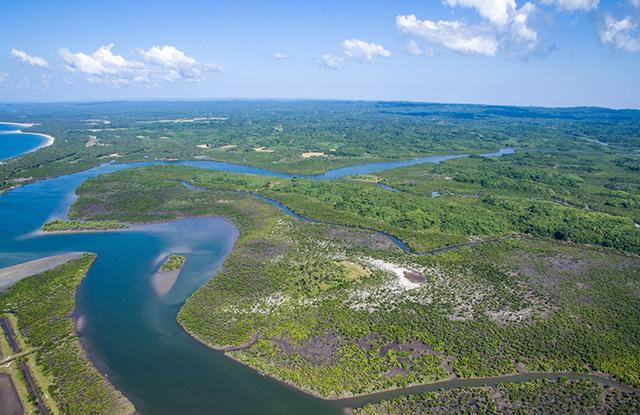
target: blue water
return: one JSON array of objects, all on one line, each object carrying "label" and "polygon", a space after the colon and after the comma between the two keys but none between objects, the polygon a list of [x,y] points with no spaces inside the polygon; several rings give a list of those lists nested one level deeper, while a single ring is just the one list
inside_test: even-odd
[{"label": "blue water", "polygon": [[41,135],[36,134],[17,132],[23,127],[13,124],[0,124],[0,161],[9,159],[28,152],[35,150],[43,144],[47,142],[47,138]]},{"label": "blue water", "polygon": [[[235,164],[205,161],[184,161],[180,162],[151,162],[124,164],[108,164],[82,172],[39,182],[14,189],[0,196],[0,267],[63,252],[84,251],[97,253],[97,259],[79,288],[77,298],[77,315],[83,323],[80,329],[81,339],[93,362],[134,404],[140,413],[148,415],[181,414],[342,414],[339,403],[319,400],[300,393],[238,364],[193,340],[176,324],[176,314],[187,297],[216,273],[232,248],[237,235],[235,227],[224,219],[210,218],[187,219],[163,224],[153,224],[126,231],[43,235],[33,233],[45,222],[53,218],[65,217],[78,186],[87,178],[120,170],[153,164],[176,164],[223,171],[285,177],[292,176]],[[151,278],[160,265],[160,260],[168,251],[185,254],[187,261],[175,285],[166,296],[158,296],[151,287]],[[426,162],[439,162],[463,155],[431,157],[401,162],[377,163],[340,169],[309,178],[324,180]]]}]

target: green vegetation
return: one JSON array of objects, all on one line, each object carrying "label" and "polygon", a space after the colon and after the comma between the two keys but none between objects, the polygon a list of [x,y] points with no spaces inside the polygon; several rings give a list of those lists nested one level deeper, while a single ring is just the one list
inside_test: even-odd
[{"label": "green vegetation", "polygon": [[[40,124],[28,131],[41,131],[56,137],[55,145],[0,164],[0,189],[16,185],[22,180],[28,181],[84,170],[112,160],[123,162],[159,159],[211,159],[245,164],[297,174],[319,173],[328,169],[372,161],[405,159],[434,154],[491,152],[508,145],[527,151],[604,151],[598,141],[609,143],[605,151],[619,150],[630,154],[640,146],[640,116],[638,111],[619,111],[597,108],[552,109],[392,102],[263,101],[162,102],[127,102],[68,104],[20,104],[0,105],[0,120],[26,120]],[[304,152],[322,152],[324,157],[302,158]],[[255,148],[265,148],[271,152],[258,152]]]},{"label": "green vegetation", "polygon": [[128,227],[126,224],[115,221],[74,221],[54,220],[54,221],[46,223],[42,226],[42,231],[47,232],[75,231],[98,230],[102,231],[107,230],[123,229]]},{"label": "green vegetation", "polygon": [[172,254],[167,257],[161,268],[162,271],[174,271],[178,270],[184,265],[185,257],[181,255]]},{"label": "green vegetation", "polygon": [[369,404],[362,408],[354,410],[354,415],[387,415],[406,414],[421,415],[454,414],[485,415],[502,413],[507,414],[632,414],[640,412],[640,395],[611,388],[589,381],[568,381],[564,379],[556,380],[539,380],[521,383],[503,384],[496,387],[484,387],[457,389],[441,392],[430,392],[418,395],[403,396],[374,404]]},{"label": "green vegetation", "polygon": [[[236,189],[261,189],[261,193],[272,196],[277,186],[300,186],[300,181],[278,180],[167,166],[124,171],[91,179],[78,189],[79,198],[70,211],[74,218],[139,222],[165,220],[191,215],[224,215],[240,227],[240,238],[225,263],[223,272],[191,296],[177,319],[192,335],[211,346],[227,350],[230,356],[263,372],[321,396],[341,396],[455,377],[479,377],[515,373],[521,368],[533,371],[605,372],[628,384],[640,387],[640,340],[638,303],[640,259],[634,255],[564,242],[527,237],[457,249],[442,254],[417,256],[403,253],[383,236],[362,230],[302,222]],[[204,190],[188,190],[179,182],[187,181]],[[336,186],[352,186],[339,181]]]},{"label": "green vegetation", "polygon": [[[89,362],[75,333],[75,325],[70,316],[75,306],[75,291],[94,259],[95,255],[84,255],[83,257],[41,274],[27,278],[18,282],[0,296],[0,312],[14,314],[20,336],[35,355],[34,366],[37,366],[36,378],[43,394],[51,394],[58,408],[50,408],[54,413],[67,414],[122,414],[133,413],[133,407]],[[38,371],[42,372],[43,376],[38,376]]]}]

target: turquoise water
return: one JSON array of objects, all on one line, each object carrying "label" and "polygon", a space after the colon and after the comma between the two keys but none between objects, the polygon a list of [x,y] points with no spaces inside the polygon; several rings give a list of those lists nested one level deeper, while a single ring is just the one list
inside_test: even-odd
[{"label": "turquoise water", "polygon": [[[97,259],[79,288],[77,298],[77,316],[82,323],[79,330],[83,344],[93,362],[134,404],[140,413],[147,415],[184,414],[342,414],[341,404],[312,398],[244,367],[193,340],[176,323],[175,317],[186,297],[215,274],[232,248],[237,235],[235,227],[227,221],[217,218],[187,219],[168,223],[148,225],[135,230],[73,234],[40,235],[33,232],[53,217],[64,217],[74,198],[75,189],[85,180],[96,175],[155,163],[107,164],[93,169],[16,188],[0,196],[0,267],[63,252],[80,251],[96,252]],[[163,254],[169,252],[183,253],[188,260],[172,290],[164,297],[156,295],[151,286],[151,279],[158,267]],[[171,163],[209,169],[283,177],[291,176],[235,164],[203,161],[187,161]],[[419,162],[413,160],[349,167],[310,178],[317,179],[332,179],[358,173],[369,173]],[[464,156],[457,155],[422,158],[420,162],[435,162]]]},{"label": "turquoise water", "polygon": [[15,157],[22,154],[35,150],[43,144],[47,142],[47,138],[37,134],[15,132],[23,127],[21,127],[14,124],[0,124],[0,161]]}]

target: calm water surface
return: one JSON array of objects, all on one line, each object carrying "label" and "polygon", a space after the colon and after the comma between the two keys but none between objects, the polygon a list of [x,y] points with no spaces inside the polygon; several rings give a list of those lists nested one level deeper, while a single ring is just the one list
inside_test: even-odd
[{"label": "calm water surface", "polygon": [[[89,170],[24,186],[0,195],[0,267],[63,252],[84,251],[97,253],[97,259],[79,288],[77,298],[77,313],[82,323],[79,329],[83,344],[94,363],[134,404],[140,413],[147,415],[196,414],[342,414],[341,404],[319,400],[300,393],[238,364],[193,340],[176,323],[176,314],[186,298],[216,273],[235,242],[237,231],[231,223],[219,218],[186,219],[168,223],[148,225],[135,230],[73,234],[38,235],[33,232],[53,217],[64,217],[74,198],[75,190],[85,179],[101,174],[155,163],[109,164]],[[164,297],[156,295],[151,286],[151,280],[164,254],[169,252],[182,253],[188,260],[172,290]],[[463,155],[431,157],[408,161],[377,163],[340,169],[309,178],[325,180],[356,174],[370,173],[413,164],[443,161]],[[186,161],[171,163],[216,170],[284,177],[292,176],[240,165],[205,161]],[[6,137],[0,133],[0,149],[4,150]],[[21,154],[14,149],[1,154]],[[29,134],[15,134],[22,140]],[[498,155],[510,153],[504,150]]]}]

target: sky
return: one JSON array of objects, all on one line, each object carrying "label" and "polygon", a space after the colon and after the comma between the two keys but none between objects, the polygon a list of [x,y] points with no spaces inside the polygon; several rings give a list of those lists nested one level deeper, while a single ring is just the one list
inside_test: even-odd
[{"label": "sky", "polygon": [[640,108],[640,0],[442,0],[242,1],[150,1],[0,0],[0,102],[99,101],[103,100],[253,98],[391,100],[539,106],[603,106],[617,108]]}]

